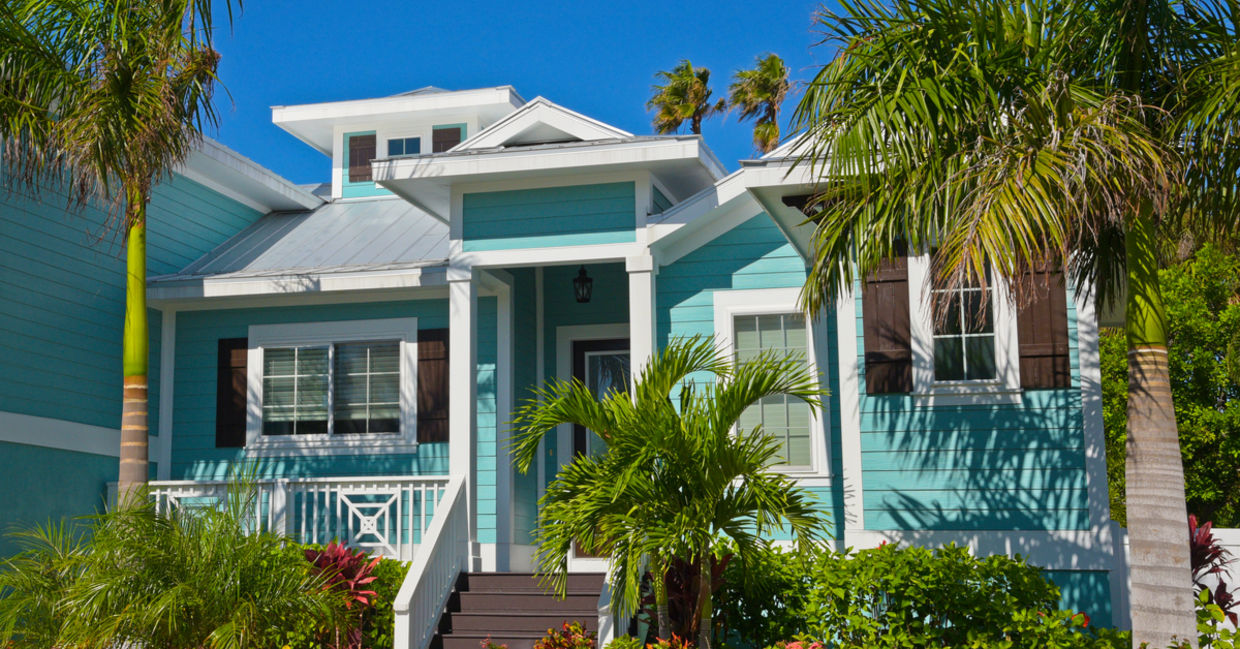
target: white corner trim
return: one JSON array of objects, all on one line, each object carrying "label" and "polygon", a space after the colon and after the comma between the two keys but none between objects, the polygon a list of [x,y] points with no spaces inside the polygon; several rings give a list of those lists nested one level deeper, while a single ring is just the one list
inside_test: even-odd
[{"label": "white corner trim", "polygon": [[[580,341],[630,338],[630,328],[628,323],[613,323],[611,324],[581,325],[560,326],[556,328],[556,376],[559,380],[572,381],[572,343]],[[572,460],[572,426],[562,424],[557,431],[557,463],[560,468],[566,465]]]},{"label": "white corner trim", "polygon": [[[735,346],[734,317],[738,315],[755,315],[789,313],[806,314],[799,305],[800,288],[773,288],[769,289],[713,290],[714,325],[715,337],[724,352],[731,355]],[[827,447],[827,410],[811,409],[811,448],[812,466],[808,469],[790,469],[778,468],[780,472],[795,478],[830,480],[830,466]],[[821,320],[805,317],[806,327],[807,361],[820,378],[822,373],[818,363],[817,346],[819,342],[818,331]]]},{"label": "white corner trim", "polygon": [[843,526],[847,533],[864,528],[863,475],[861,437],[861,413],[860,356],[858,347],[857,310],[858,296],[851,289],[842,293],[836,301],[838,367],[840,391],[838,399],[840,404],[842,484],[844,516]]},{"label": "white corner trim", "polygon": [[[63,420],[18,413],[0,411],[0,442],[20,444],[111,457],[119,457],[120,430]],[[152,436],[148,438],[149,449],[158,449],[159,437]]]},{"label": "white corner trim", "polygon": [[934,377],[933,328],[933,311],[930,288],[931,283],[929,254],[908,256],[908,279],[913,363],[914,397],[916,406],[1020,403],[1022,396],[1019,374],[1019,351],[1016,324],[1016,306],[1009,293],[998,282],[992,282],[992,304],[994,312],[996,378],[992,380],[939,382]]},{"label": "white corner trim", "polygon": [[[259,457],[289,455],[390,453],[416,449],[417,369],[417,318],[386,319],[255,325],[248,328],[247,385],[247,433],[246,454]],[[262,431],[262,383],[263,351],[265,347],[328,345],[336,343],[386,339],[400,340],[400,387],[401,433],[394,434],[263,436]]]},{"label": "white corner trim", "polygon": [[1092,290],[1078,294],[1068,287],[1063,290],[1072,291],[1077,315],[1077,336],[1080,382],[1082,397],[1082,419],[1085,445],[1086,485],[1089,502],[1090,525],[1103,526],[1110,520],[1108,483],[1106,473],[1105,449],[1106,445],[1103,415],[1100,361],[1099,333]]},{"label": "white corner trim", "polygon": [[158,431],[159,447],[159,459],[157,469],[157,475],[160,480],[168,480],[171,476],[174,422],[174,386],[176,339],[176,326],[177,312],[173,310],[161,313],[159,405]]}]

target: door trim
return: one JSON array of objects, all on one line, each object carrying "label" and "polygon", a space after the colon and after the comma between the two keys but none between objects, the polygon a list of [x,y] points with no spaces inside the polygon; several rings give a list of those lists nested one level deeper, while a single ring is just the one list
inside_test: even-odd
[{"label": "door trim", "polygon": [[[571,345],[572,363],[572,374],[575,379],[579,380],[588,387],[585,374],[587,358],[591,353],[624,352],[631,356],[631,341],[627,338],[616,338],[612,339],[588,340],[574,340]],[[587,444],[587,433],[585,427],[578,425],[573,425],[573,433],[572,446],[574,455],[584,449]],[[578,352],[582,352],[579,358]]]}]

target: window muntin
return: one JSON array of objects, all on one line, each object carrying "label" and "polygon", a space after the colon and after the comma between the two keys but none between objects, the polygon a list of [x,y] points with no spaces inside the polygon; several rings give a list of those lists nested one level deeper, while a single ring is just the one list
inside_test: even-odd
[{"label": "window muntin", "polygon": [[987,293],[991,290],[975,285],[968,285],[951,289],[932,289],[932,304],[938,305],[947,300],[945,316],[934,318],[933,336],[934,377],[936,381],[985,381],[997,379],[998,373],[996,359],[996,339],[994,321],[994,300]]},{"label": "window muntin", "polygon": [[411,156],[420,154],[421,137],[389,138],[387,142],[388,150],[388,157]]},{"label": "window muntin", "polygon": [[264,347],[263,352],[262,435],[269,436],[332,435],[391,433],[401,433],[400,380],[400,341],[368,341],[296,347]]},{"label": "window muntin", "polygon": [[[763,433],[775,438],[781,447],[775,464],[786,467],[809,468],[813,463],[811,411],[809,404],[798,398],[785,395],[769,396],[749,407],[741,416],[739,424],[742,431],[750,431],[761,425]],[[799,313],[774,313],[776,314],[737,315],[733,317],[734,346],[737,362],[749,360],[764,352],[771,352],[786,358],[807,359],[807,329],[804,315]]]}]

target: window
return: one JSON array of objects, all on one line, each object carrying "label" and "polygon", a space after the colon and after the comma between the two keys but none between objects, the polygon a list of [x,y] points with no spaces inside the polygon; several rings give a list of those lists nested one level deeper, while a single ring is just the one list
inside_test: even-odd
[{"label": "window", "polygon": [[432,153],[438,153],[447,151],[463,141],[465,132],[465,124],[455,124],[453,125],[442,125],[434,127],[432,133]]},{"label": "window", "polygon": [[251,408],[247,422],[247,446],[258,450],[293,447],[360,447],[381,445],[385,448],[415,443],[417,423],[418,335],[415,318],[312,323],[293,325],[257,325],[250,327],[249,343],[248,386],[256,407]]},{"label": "window", "polygon": [[995,328],[993,314],[994,306],[989,287],[984,291],[980,286],[972,285],[948,290],[932,289],[932,304],[937,308],[946,301],[946,314],[942,316],[935,312],[933,334],[934,373],[936,381],[991,380],[996,378]]},{"label": "window", "polygon": [[[763,433],[775,438],[780,444],[778,464],[791,467],[812,467],[810,406],[800,399],[783,395],[766,398],[746,410],[740,418],[740,429],[751,432],[760,426]],[[773,352],[780,357],[806,359],[806,329],[804,316],[799,313],[736,315],[733,322],[735,356],[738,362],[747,361],[764,352]]]},{"label": "window", "polygon": [[388,157],[420,155],[420,137],[407,137],[405,138],[396,138],[388,140]]},{"label": "window", "polygon": [[[812,368],[817,367],[814,351],[814,324],[799,308],[799,288],[720,290],[713,291],[714,329],[721,344],[732,351],[738,361],[745,361],[765,352],[802,360]],[[780,444],[775,467],[796,476],[804,484],[829,485],[827,448],[824,427],[825,416],[800,399],[781,396],[768,398],[747,408],[738,421],[740,431],[751,431],[759,426]],[[823,408],[829,408],[829,402],[824,401]]]},{"label": "window", "polygon": [[370,133],[357,133],[345,135],[347,157],[345,161],[348,182],[372,182],[371,162],[376,158],[376,135],[371,131]]}]

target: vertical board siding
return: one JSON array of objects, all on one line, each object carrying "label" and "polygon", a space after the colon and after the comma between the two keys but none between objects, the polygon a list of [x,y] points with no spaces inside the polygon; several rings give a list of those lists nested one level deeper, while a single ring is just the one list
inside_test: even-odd
[{"label": "vertical board siding", "polygon": [[630,242],[635,241],[636,194],[634,182],[611,183],[475,193],[466,193],[463,198],[463,250],[468,251],[502,250],[519,248]]},{"label": "vertical board siding", "polygon": [[[983,395],[975,405],[939,406],[918,405],[912,394],[861,394],[861,437],[865,528],[880,530],[1030,530],[1087,529],[1089,518],[1075,310],[1069,301],[1068,319],[1072,388],[1023,391],[1020,404],[987,403]],[[859,361],[864,382],[865,337],[859,302],[856,326]]]},{"label": "vertical board siding", "polygon": [[74,452],[37,446],[0,442],[0,457],[4,458],[4,470],[0,472],[0,490],[15,497],[7,498],[0,517],[3,524],[0,536],[0,558],[11,556],[21,549],[7,533],[17,529],[65,520],[95,513],[103,507],[107,483],[117,480],[118,464],[116,457]]},{"label": "vertical board siding", "polygon": [[[414,301],[185,312],[178,314],[174,405],[176,413],[171,476],[175,479],[226,479],[235,464],[245,458],[245,449],[215,448],[215,417],[218,339],[247,337],[249,325],[406,317],[417,317],[420,330],[448,327],[448,309],[446,299]],[[415,453],[404,454],[280,457],[257,459],[255,469],[261,477],[283,477],[447,474],[448,443],[421,444]],[[493,351],[488,355],[480,345],[479,358],[479,404],[486,398],[493,405]],[[480,339],[489,331],[493,342],[494,314],[489,320],[479,319]],[[488,374],[481,371],[489,357]]]},{"label": "vertical board siding", "polygon": [[[0,410],[77,422],[114,429],[120,426],[121,343],[124,307],[124,251],[120,235],[107,231],[108,213],[96,206],[67,212],[65,193],[49,190],[37,201],[17,191],[0,196],[0,268],[5,280],[0,286],[0,351],[7,360],[6,372],[0,378]],[[218,246],[262,215],[183,177],[176,176],[156,186],[148,212],[148,271],[152,276],[176,271]],[[158,420],[159,317],[152,315],[150,325],[151,429]]]},{"label": "vertical board siding", "polygon": [[1059,587],[1061,595],[1060,602],[1061,609],[1077,612],[1083,612],[1090,616],[1090,628],[1106,628],[1114,625],[1113,599],[1110,586],[1109,573],[1104,571],[1043,570],[1044,577]]},{"label": "vertical board siding", "polygon": [[[714,337],[714,290],[725,290],[802,287],[806,278],[805,263],[765,212],[759,214],[669,265],[660,268],[657,277],[656,304],[657,331],[656,344],[661,349],[675,338],[699,335]],[[838,366],[834,345],[827,344],[828,349],[819,351],[819,361],[829,389],[828,451],[832,462],[830,473],[838,475],[840,471],[840,426],[838,400],[838,373],[832,370]],[[830,521],[829,531],[837,538],[841,537],[843,526],[843,493],[839,486],[807,489],[817,497]],[[832,341],[836,327],[834,314],[828,314],[825,323],[827,330],[821,339]],[[774,534],[776,539],[784,538],[783,534]]]},{"label": "vertical board siding", "polygon": [[[535,342],[537,335],[537,313],[535,275],[533,268],[510,269],[514,282],[512,297],[514,312],[514,376],[513,407],[519,407],[532,397],[537,387],[537,346]],[[533,464],[525,474],[514,469],[513,502],[513,544],[532,544],[537,514],[537,465]]]}]

